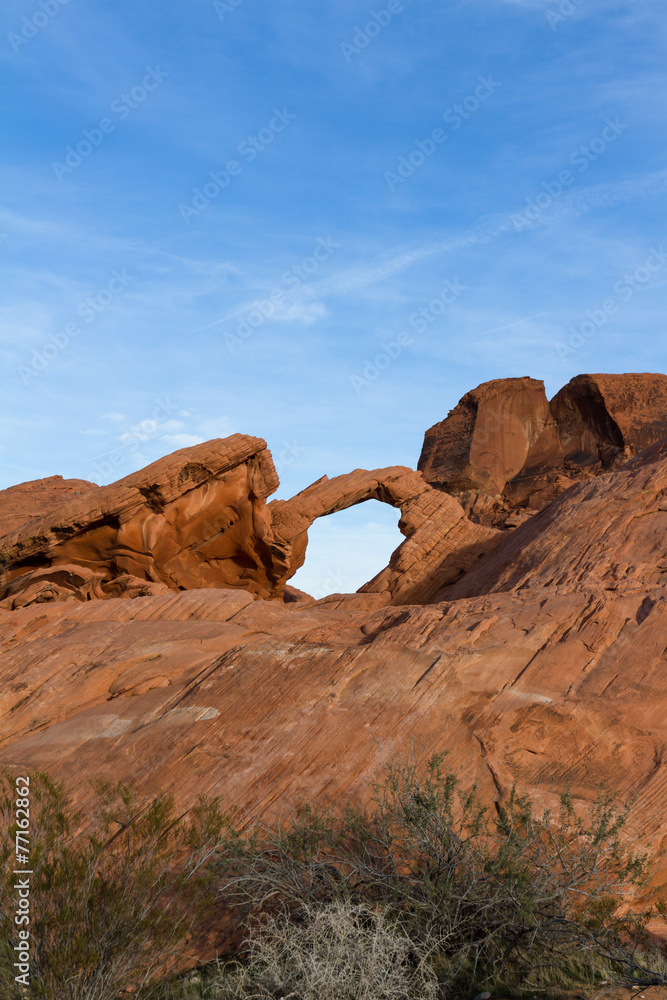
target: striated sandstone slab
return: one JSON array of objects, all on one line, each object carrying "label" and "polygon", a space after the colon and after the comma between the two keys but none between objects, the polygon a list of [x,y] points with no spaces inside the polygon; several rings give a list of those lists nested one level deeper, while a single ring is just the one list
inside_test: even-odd
[{"label": "striated sandstone slab", "polygon": [[[578,803],[591,803],[601,780],[625,799],[636,797],[628,833],[656,850],[667,835],[667,444],[657,445],[619,469],[577,484],[501,543],[479,566],[448,591],[446,600],[427,606],[377,606],[382,594],[336,595],[318,602],[259,602],[242,590],[203,589],[123,600],[46,603],[0,613],[0,761],[15,770],[46,767],[84,799],[93,775],[129,782],[141,793],[172,792],[179,808],[188,809],[201,791],[221,795],[226,807],[237,805],[268,820],[302,797],[331,802],[358,796],[365,781],[378,773],[384,756],[414,748],[447,750],[465,778],[476,780],[488,803],[504,801],[514,784],[547,806],[568,783]],[[655,884],[667,883],[665,868]]]},{"label": "striated sandstone slab", "polygon": [[565,594],[589,587],[611,592],[642,593],[648,589],[664,586],[667,581],[667,440],[648,449],[616,471],[576,484],[501,542],[487,559],[447,592],[448,598],[455,599],[505,591]]},{"label": "striated sandstone slab", "polygon": [[[483,593],[456,597],[432,606],[374,607],[341,596],[308,606],[256,601],[245,591],[209,589],[124,600],[36,605],[0,614],[1,760],[20,766],[48,766],[75,782],[97,769],[151,789],[172,789],[185,806],[202,790],[221,792],[230,801],[265,809],[282,796],[351,794],[379,764],[377,738],[390,750],[409,746],[413,737],[452,752],[468,774],[478,776],[491,799],[506,794],[513,781],[548,798],[568,779],[581,799],[593,797],[596,781],[605,776],[624,794],[639,793],[641,806],[633,813],[637,829],[667,832],[667,772],[661,749],[667,744],[667,574],[657,571],[666,555],[667,445],[592,483],[580,484],[510,538],[488,559],[499,567]],[[598,522],[601,508],[614,511],[614,529],[598,540],[579,529],[587,517]],[[505,576],[503,549],[521,541],[519,574]],[[540,539],[535,525],[543,520],[544,548],[525,554]],[[553,576],[555,567],[568,566],[568,580]],[[629,551],[634,552],[634,572],[624,572]],[[547,550],[558,536],[559,546],[546,564]]]},{"label": "striated sandstone slab", "polygon": [[80,480],[64,480],[62,476],[52,476],[43,479],[31,481],[13,486],[0,492],[0,539],[4,535],[17,531],[25,525],[27,521],[36,519],[74,497],[92,493],[100,488],[92,482]]}]

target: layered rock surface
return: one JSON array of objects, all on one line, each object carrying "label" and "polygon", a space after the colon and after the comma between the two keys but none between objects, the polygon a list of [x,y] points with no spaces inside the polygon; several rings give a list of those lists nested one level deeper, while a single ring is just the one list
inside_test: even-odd
[{"label": "layered rock surface", "polygon": [[0,492],[0,538],[25,526],[28,521],[35,520],[74,497],[91,493],[99,488],[95,483],[81,480],[64,480],[62,476],[54,476],[17,485]]},{"label": "layered rock surface", "polygon": [[258,597],[270,597],[276,584],[265,500],[278,487],[278,479],[264,440],[235,434],[228,438],[181,450],[109,486],[89,490],[61,504],[0,538],[0,606],[16,609],[27,604],[71,599],[81,601],[119,596],[132,597],[176,589],[241,586]]},{"label": "layered rock surface", "polygon": [[[15,609],[34,603],[141,596],[206,587],[238,587],[258,598],[284,600],[287,581],[304,562],[309,528],[315,519],[374,498],[400,509],[399,528],[407,539],[393,555],[389,566],[361,589],[384,595],[384,603],[428,603],[445,586],[454,583],[499,541],[500,532],[469,522],[457,500],[427,484],[421,474],[404,467],[356,471],[330,480],[325,476],[289,501],[265,501],[279,484],[271,458],[263,440],[237,435],[179,451],[110,486],[85,490],[52,489],[42,502],[47,512],[0,538],[0,607]],[[40,481],[0,493],[0,517],[4,505],[9,510],[17,489],[26,500],[33,494],[41,498],[42,485]],[[61,492],[78,497],[57,505]]]},{"label": "layered rock surface", "polygon": [[399,529],[407,539],[393,552],[389,565],[361,588],[359,592],[384,594],[390,604],[427,603],[435,598],[444,586],[454,583],[497,544],[502,533],[473,523],[467,519],[460,504],[447,494],[431,487],[419,473],[404,467],[392,467],[375,471],[359,470],[330,480],[325,476],[289,501],[274,501],[269,505],[275,548],[281,553],[291,575],[304,563],[307,541],[307,530],[316,518],[334,513],[370,499],[375,499],[400,509]]},{"label": "layered rock surface", "polygon": [[667,377],[659,375],[577,376],[548,403],[542,382],[527,377],[489,382],[466,394],[446,419],[427,431],[418,472],[404,467],[356,471],[330,480],[325,476],[288,501],[265,502],[279,483],[264,440],[237,435],[182,450],[108,487],[53,477],[0,492],[0,607],[14,609],[34,603],[141,596],[206,587],[239,587],[258,599],[295,600],[286,584],[303,563],[312,521],[372,498],[400,508],[399,528],[406,538],[380,572],[359,590],[380,595],[391,605],[436,602],[492,552],[500,540],[499,530],[517,527],[574,483],[615,468],[667,433]]}]

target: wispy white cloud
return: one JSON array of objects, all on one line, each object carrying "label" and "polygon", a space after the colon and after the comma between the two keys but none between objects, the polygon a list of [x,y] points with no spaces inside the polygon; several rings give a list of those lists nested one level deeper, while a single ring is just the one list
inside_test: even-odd
[{"label": "wispy white cloud", "polygon": [[383,253],[369,262],[341,271],[329,278],[305,287],[300,294],[320,298],[332,295],[343,295],[395,276],[418,262],[427,258],[473,247],[487,245],[503,237],[548,227],[554,223],[575,219],[598,208],[612,208],[623,203],[657,196],[667,192],[667,170],[629,180],[591,185],[564,192],[534,218],[523,215],[527,205],[517,205],[515,210],[483,216],[470,227],[452,232],[449,236],[416,245],[409,244]]}]

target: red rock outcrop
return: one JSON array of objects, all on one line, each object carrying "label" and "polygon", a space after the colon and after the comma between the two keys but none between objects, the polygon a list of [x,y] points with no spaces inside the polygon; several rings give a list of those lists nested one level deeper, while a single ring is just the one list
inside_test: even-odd
[{"label": "red rock outcrop", "polygon": [[[28,768],[48,769],[84,800],[90,776],[125,781],[147,796],[168,791],[185,810],[205,791],[267,820],[298,798],[333,801],[357,796],[390,754],[417,748],[448,751],[465,778],[476,781],[488,802],[503,802],[513,784],[547,806],[567,784],[579,805],[592,802],[600,782],[634,802],[628,833],[654,851],[667,842],[667,442],[664,428],[663,377],[584,376],[574,380],[546,408],[539,382],[523,379],[481,386],[431,435],[430,485],[422,473],[397,467],[320,480],[291,500],[265,503],[278,481],[263,440],[239,435],[183,450],[109,487],[75,490],[57,507],[51,500],[68,486],[47,487],[38,515],[0,539],[3,570],[0,612],[0,763],[21,774]],[[335,594],[317,602],[286,584],[302,560],[312,520],[371,498],[397,507],[405,539],[383,571],[353,595]],[[471,522],[457,500],[475,495],[470,507],[497,502],[506,519],[528,502],[542,508],[511,533]],[[14,503],[7,491],[0,495],[0,515]],[[451,458],[442,451],[444,440],[461,445]],[[665,863],[654,885],[667,887]]]},{"label": "red rock outcrop", "polygon": [[484,383],[465,395],[447,418],[427,431],[418,465],[426,480],[435,486],[454,492],[477,490],[494,495],[502,493],[508,482],[531,468],[558,465],[562,458],[562,452],[542,381],[526,377],[496,380]]},{"label": "red rock outcrop", "polygon": [[407,538],[392,555],[389,565],[359,590],[382,595],[392,605],[435,602],[490,554],[501,538],[498,529],[516,528],[575,482],[618,466],[667,432],[667,377],[658,375],[588,376],[577,376],[548,404],[542,383],[529,377],[485,383],[466,395],[448,417],[427,432],[418,472],[399,466],[374,471],[360,470],[330,480],[325,476],[288,501],[265,502],[279,483],[264,441],[239,435],[184,449],[103,489],[86,482],[51,479],[20,485],[0,494],[0,599],[0,605],[13,609],[33,603],[143,596],[200,587],[238,587],[258,598],[294,601],[285,586],[304,561],[309,528],[315,519],[374,498],[400,509],[399,528]]},{"label": "red rock outcrop", "polygon": [[13,608],[56,600],[106,599],[116,596],[134,596],[200,587],[243,587],[258,598],[271,596],[278,581],[270,548],[270,525],[264,500],[278,487],[278,479],[264,440],[235,434],[228,438],[181,450],[109,486],[94,489],[55,507],[0,539],[0,607]]},{"label": "red rock outcrop", "polygon": [[548,403],[542,382],[529,378],[503,379],[485,383],[465,395],[445,419],[427,431],[418,467],[429,483],[458,497],[467,513],[480,524],[514,528],[575,482],[618,466],[646,447],[667,436],[667,376],[639,373],[635,375],[580,375],[573,379]]},{"label": "red rock outcrop", "polygon": [[279,552],[291,576],[303,564],[307,543],[307,530],[316,518],[334,513],[370,499],[376,499],[401,509],[399,528],[406,539],[393,553],[389,566],[360,588],[360,592],[385,594],[390,604],[426,603],[435,598],[442,588],[456,581],[484,555],[492,550],[501,538],[501,532],[474,524],[467,519],[461,506],[456,500],[426,483],[421,474],[404,467],[392,467],[375,471],[359,470],[330,480],[325,476],[288,501],[272,501],[268,508],[272,518],[273,552]]},{"label": "red rock outcrop", "polygon": [[0,579],[0,606],[14,609],[33,603],[145,596],[175,590],[209,587],[239,587],[262,599],[284,599],[287,582],[304,561],[310,524],[317,518],[374,498],[401,509],[399,527],[407,539],[394,553],[389,566],[361,589],[366,592],[384,594],[384,603],[427,603],[444,587],[455,582],[498,542],[501,532],[471,523],[456,500],[426,483],[421,474],[400,466],[376,471],[359,470],[330,480],[325,476],[289,501],[264,502],[279,483],[263,440],[237,436],[184,449],[110,486],[80,492],[80,498],[57,506],[0,539],[0,559],[5,568]]},{"label": "red rock outcrop", "polygon": [[25,526],[27,521],[36,519],[65,502],[75,497],[91,493],[99,488],[95,483],[81,480],[64,480],[62,476],[54,476],[43,479],[28,482],[11,487],[0,492],[0,538]]},{"label": "red rock outcrop", "polygon": [[448,599],[456,599],[500,592],[569,594],[587,587],[607,592],[620,590],[627,595],[665,586],[667,569],[667,444],[667,440],[653,446],[618,470],[574,485],[500,543],[492,554],[447,592]]},{"label": "red rock outcrop", "polygon": [[579,804],[592,801],[601,780],[624,798],[636,797],[628,833],[656,849],[667,833],[667,445],[659,445],[623,467],[576,485],[500,544],[439,603],[428,606],[377,607],[378,594],[339,595],[309,606],[257,600],[242,590],[207,589],[122,600],[50,603],[0,613],[0,761],[14,769],[47,768],[85,797],[87,777],[100,775],[134,784],[141,794],[170,791],[185,809],[205,790],[268,820],[289,802],[304,796],[332,801],[357,796],[364,782],[378,771],[383,756],[416,746],[451,751],[452,760],[490,801],[503,801],[514,783],[547,806],[567,783]]},{"label": "red rock outcrop", "polygon": [[635,375],[580,375],[571,380],[551,401],[550,408],[556,423],[567,469],[576,472],[582,469],[589,473],[597,473],[617,466],[644,449],[667,437],[667,377],[659,374]]}]

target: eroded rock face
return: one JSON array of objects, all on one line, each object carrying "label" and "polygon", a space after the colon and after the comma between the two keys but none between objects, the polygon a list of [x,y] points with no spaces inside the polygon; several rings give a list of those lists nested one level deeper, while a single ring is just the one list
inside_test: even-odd
[{"label": "eroded rock face", "polygon": [[[236,804],[267,821],[300,797],[331,802],[357,797],[388,755],[413,749],[448,750],[465,779],[476,780],[488,804],[505,801],[514,782],[546,807],[568,783],[578,804],[593,802],[602,779],[626,801],[636,795],[628,833],[655,851],[667,835],[667,445],[657,445],[623,467],[579,483],[499,545],[439,603],[426,606],[380,606],[381,594],[334,595],[318,603],[261,601],[240,589],[202,589],[121,600],[51,603],[0,613],[0,761],[14,769],[47,768],[84,799],[91,776],[131,782],[141,794],[174,793],[178,809],[191,807],[200,792],[221,795],[226,808]],[[655,885],[667,882],[665,865]]]},{"label": "eroded rock face", "polygon": [[515,528],[575,482],[617,467],[648,446],[667,436],[667,376],[652,374],[629,375],[581,375],[573,379],[548,403],[542,382],[529,378],[505,379],[484,383],[464,397],[445,419],[427,431],[418,467],[431,485],[456,495],[468,515],[479,524]]},{"label": "eroded rock face", "polygon": [[580,375],[573,379],[555,396],[550,405],[557,426],[566,468],[572,472],[582,471],[594,474],[616,467],[656,442],[667,437],[667,376],[654,374],[635,375]]},{"label": "eroded rock face", "polygon": [[[526,378],[481,385],[428,434],[420,472],[396,467],[321,479],[290,500],[265,503],[278,484],[264,441],[240,435],[182,450],[109,487],[51,479],[0,493],[0,524],[10,529],[0,540],[0,762],[17,772],[47,768],[83,801],[94,776],[127,782],[141,794],[172,793],[183,811],[205,792],[267,821],[297,799],[333,802],[357,797],[393,752],[446,749],[464,779],[475,781],[489,804],[504,802],[514,784],[546,807],[569,785],[578,804],[592,803],[602,780],[625,800],[635,797],[627,834],[655,852],[667,841],[667,442],[667,378],[644,376],[578,376],[548,404],[541,383]],[[287,583],[303,560],[312,521],[372,497],[396,507],[405,539],[379,574],[355,595],[335,594],[316,602]],[[663,864],[653,887],[667,894],[667,867]],[[22,502],[27,520],[17,528]]]},{"label": "eroded rock face", "polygon": [[532,469],[560,464],[562,452],[542,381],[526,377],[497,380],[484,383],[465,395],[447,418],[427,431],[418,467],[428,482],[442,489],[458,493],[475,489],[491,495],[502,494],[508,482]]},{"label": "eroded rock face", "polygon": [[380,603],[425,603],[435,598],[443,586],[451,585],[497,544],[500,532],[470,523],[457,500],[427,484],[421,474],[400,466],[374,471],[361,470],[329,480],[326,476],[289,501],[264,502],[279,484],[271,460],[262,440],[238,436],[184,449],[113,485],[80,494],[80,498],[55,507],[2,539],[1,547],[4,569],[0,583],[0,607],[14,609],[35,603],[145,596],[204,587],[240,587],[259,599],[298,600],[298,594],[286,595],[287,582],[304,561],[309,527],[315,519],[375,497],[401,510],[399,526],[407,540],[395,551],[389,566],[361,589],[382,596]]},{"label": "eroded rock face", "polygon": [[265,500],[278,487],[278,479],[264,440],[235,434],[229,438],[183,449],[112,485],[88,491],[51,509],[1,539],[0,607],[15,609],[29,604],[63,600],[106,599],[117,596],[133,597],[182,589],[209,587],[242,587],[257,597],[271,597],[277,583],[270,549],[271,535]]},{"label": "eroded rock face", "polygon": [[503,530],[518,528],[571,485],[618,467],[667,433],[667,377],[659,375],[585,376],[575,378],[548,404],[542,382],[526,377],[485,383],[466,395],[448,417],[427,432],[418,472],[404,467],[355,471],[330,480],[325,476],[290,500],[265,503],[279,482],[263,440],[238,435],[182,450],[108,487],[54,478],[0,492],[0,527],[11,528],[0,540],[0,607],[14,609],[34,603],[144,596],[201,588],[242,588],[256,598],[308,603],[308,596],[288,591],[288,581],[303,563],[312,521],[373,498],[400,509],[399,527],[405,538],[383,570],[359,590],[388,605],[428,604],[449,596],[451,589],[480,565],[485,573]]},{"label": "eroded rock face", "polygon": [[279,483],[264,441],[239,435],[182,450],[108,487],[54,477],[0,492],[0,567],[0,606],[13,609],[37,602],[140,596],[207,587],[238,587],[262,599],[309,602],[308,596],[289,593],[288,581],[304,562],[309,528],[315,519],[375,498],[400,510],[399,527],[406,539],[394,552],[388,565],[359,591],[379,595],[384,604],[428,604],[448,596],[451,588],[480,564],[489,568],[488,556],[500,542],[500,531],[519,527],[571,485],[617,467],[667,433],[667,377],[660,375],[579,375],[548,403],[542,382],[529,378],[495,380],[467,393],[446,419],[427,431],[418,472],[401,466],[372,470],[359,469],[331,480],[326,475],[290,500],[265,503]]},{"label": "eroded rock face", "polygon": [[[503,592],[565,595],[588,588],[611,593],[640,594],[664,587],[667,582],[667,444],[667,440],[653,446],[615,471],[576,484],[513,533],[505,537],[492,554],[447,592],[450,600]],[[640,617],[652,609],[648,606],[636,613]]]}]

